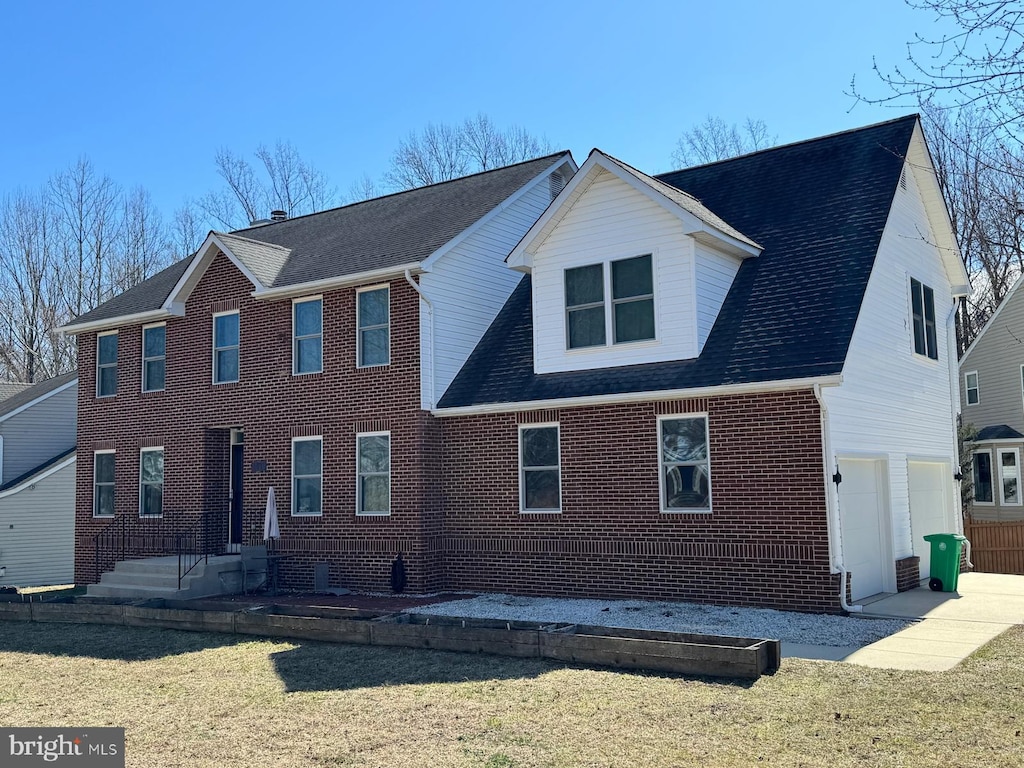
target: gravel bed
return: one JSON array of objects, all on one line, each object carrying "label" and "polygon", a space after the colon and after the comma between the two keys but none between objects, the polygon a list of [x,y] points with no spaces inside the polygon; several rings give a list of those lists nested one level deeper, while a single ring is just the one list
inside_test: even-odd
[{"label": "gravel bed", "polygon": [[523,621],[558,622],[756,638],[778,639],[784,642],[831,646],[863,646],[902,630],[913,622],[788,612],[766,609],[730,607],[672,602],[617,600],[534,598],[497,594],[489,594],[420,608],[409,608],[407,612],[474,618],[490,618]]}]

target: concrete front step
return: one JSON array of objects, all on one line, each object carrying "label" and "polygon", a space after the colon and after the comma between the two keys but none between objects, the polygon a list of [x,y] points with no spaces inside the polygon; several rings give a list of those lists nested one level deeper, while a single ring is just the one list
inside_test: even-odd
[{"label": "concrete front step", "polygon": [[123,561],[116,564],[114,571],[102,574],[100,584],[88,585],[87,597],[192,599],[240,592],[242,577],[240,556],[234,555],[209,557],[207,562],[200,562],[182,579],[180,589],[178,583],[178,560],[176,556]]}]

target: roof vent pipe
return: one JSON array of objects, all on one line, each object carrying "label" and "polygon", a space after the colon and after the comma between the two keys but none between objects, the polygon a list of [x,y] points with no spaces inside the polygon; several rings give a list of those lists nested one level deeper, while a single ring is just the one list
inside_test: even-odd
[{"label": "roof vent pipe", "polygon": [[271,220],[275,222],[287,220],[288,216],[287,212],[283,210],[273,210],[270,214]]}]

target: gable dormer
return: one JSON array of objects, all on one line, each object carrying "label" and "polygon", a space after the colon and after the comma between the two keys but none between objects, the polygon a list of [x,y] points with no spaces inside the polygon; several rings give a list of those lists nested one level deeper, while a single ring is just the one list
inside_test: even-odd
[{"label": "gable dormer", "polygon": [[700,353],[742,261],[757,255],[761,248],[686,193],[650,177],[595,149],[508,258],[509,267],[532,275],[535,372],[547,373],[696,358]]}]

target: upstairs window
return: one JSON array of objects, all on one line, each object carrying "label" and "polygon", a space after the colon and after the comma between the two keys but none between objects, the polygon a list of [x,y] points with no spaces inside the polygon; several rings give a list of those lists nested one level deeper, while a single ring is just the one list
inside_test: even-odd
[{"label": "upstairs window", "polygon": [[239,347],[240,343],[239,322],[239,311],[215,314],[213,320],[213,384],[236,382],[239,380]]},{"label": "upstairs window", "polygon": [[297,375],[323,372],[322,351],[322,299],[317,297],[308,299],[294,300],[293,305],[293,373]]},{"label": "upstairs window", "polygon": [[165,351],[166,329],[164,325],[160,324],[143,328],[143,365],[142,386],[143,392],[162,391],[165,387]]},{"label": "upstairs window", "polygon": [[97,397],[108,397],[116,395],[117,389],[118,335],[118,331],[114,331],[97,335],[97,348],[96,393]]},{"label": "upstairs window", "polygon": [[980,389],[979,387],[978,372],[970,372],[965,374],[965,385],[967,404],[974,405],[980,403]]},{"label": "upstairs window", "polygon": [[938,352],[935,317],[934,294],[932,289],[911,277],[911,298],[913,319],[914,353],[933,359],[938,359]]},{"label": "upstairs window", "polygon": [[[607,270],[604,263],[573,268],[565,270],[565,288],[567,343],[568,350],[606,345],[610,335],[613,345],[655,339],[655,333],[652,256],[649,254],[610,262]],[[605,300],[610,294],[611,302]]]},{"label": "upstairs window", "polygon": [[711,489],[707,424],[707,417],[695,417],[679,418],[662,418],[659,423],[661,478],[662,482],[662,512],[710,512]]},{"label": "upstairs window", "polygon": [[357,352],[358,366],[363,367],[389,364],[389,287],[360,291],[357,295],[357,321],[358,325]]}]

